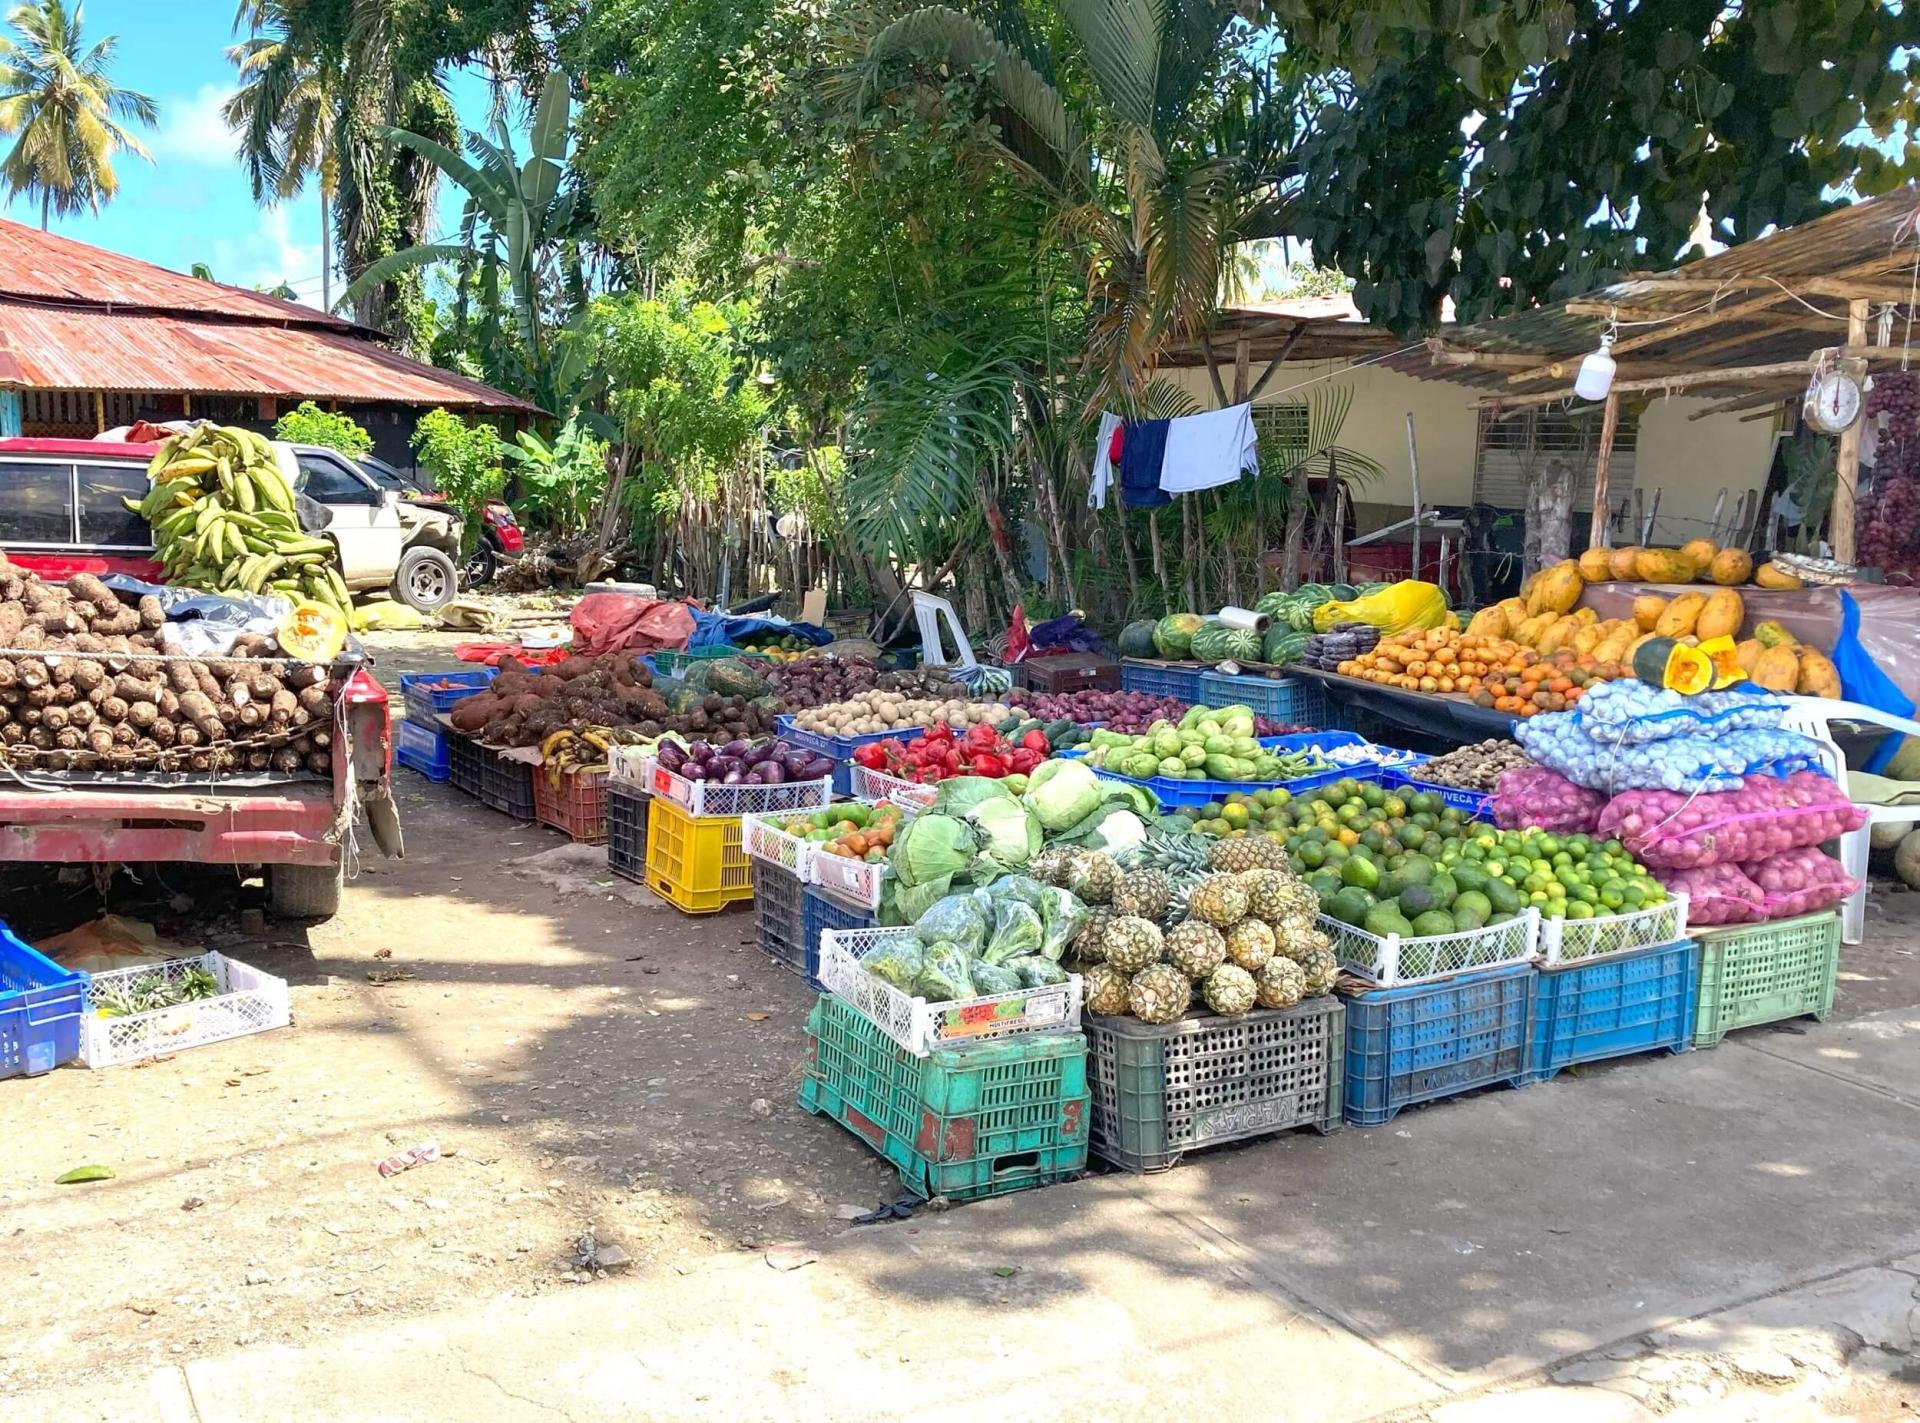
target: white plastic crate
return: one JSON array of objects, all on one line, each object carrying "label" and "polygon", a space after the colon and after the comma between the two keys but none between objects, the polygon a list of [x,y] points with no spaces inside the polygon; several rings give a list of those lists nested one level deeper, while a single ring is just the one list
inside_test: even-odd
[{"label": "white plastic crate", "polygon": [[1536,957],[1540,934],[1540,914],[1530,907],[1515,918],[1497,925],[1435,936],[1379,936],[1325,915],[1319,917],[1320,926],[1332,939],[1334,952],[1342,967],[1382,987],[1441,978],[1467,971],[1524,962]]},{"label": "white plastic crate", "polygon": [[650,794],[674,801],[696,818],[737,816],[818,809],[830,804],[834,795],[831,776],[809,781],[784,782],[770,785],[751,783],[724,785],[716,782],[692,780],[663,768],[648,754],[642,785]]},{"label": "white plastic crate", "polygon": [[652,756],[651,747],[613,745],[608,750],[609,780],[650,794],[648,771]]},{"label": "white plastic crate", "polygon": [[[204,955],[94,974],[89,985],[87,1012],[82,1021],[80,1061],[92,1069],[124,1065],[291,1024],[289,990],[285,981],[214,952]],[[151,977],[175,982],[195,968],[211,973],[219,988],[218,996],[123,1016],[103,1017],[97,1012],[106,991],[132,987]]]},{"label": "white plastic crate", "polygon": [[874,863],[817,850],[809,857],[808,882],[833,891],[853,903],[873,910],[879,906],[883,884],[890,869],[886,862]]},{"label": "white plastic crate", "polygon": [[1080,1030],[1083,984],[1079,975],[1069,975],[1067,983],[949,1002],[933,1002],[907,994],[864,970],[860,960],[888,941],[914,935],[912,928],[827,930],[822,932],[818,973],[824,988],[869,1019],[892,1040],[919,1056],[1029,1033]]},{"label": "white plastic crate", "polygon": [[1609,954],[1671,944],[1687,937],[1688,900],[1680,893],[1659,906],[1632,913],[1579,920],[1542,917],[1539,947],[1543,961],[1548,964],[1580,961]]},{"label": "white plastic crate", "polygon": [[782,829],[776,816],[749,813],[742,817],[742,849],[747,856],[792,872],[803,882],[808,882],[811,863],[816,854],[811,843]]},{"label": "white plastic crate", "polygon": [[868,801],[888,800],[905,807],[924,809],[933,802],[938,786],[923,784],[862,766],[855,762],[850,767],[852,794],[855,798]]}]

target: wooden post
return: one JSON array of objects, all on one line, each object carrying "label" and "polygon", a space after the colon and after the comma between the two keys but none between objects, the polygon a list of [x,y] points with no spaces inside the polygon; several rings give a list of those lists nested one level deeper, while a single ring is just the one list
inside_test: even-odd
[{"label": "wooden post", "polygon": [[1409,451],[1412,510],[1411,560],[1410,577],[1416,580],[1421,578],[1420,562],[1422,550],[1422,505],[1420,492],[1414,417],[1411,411],[1406,414],[1406,422]]},{"label": "wooden post", "polygon": [[1237,338],[1235,345],[1234,366],[1233,405],[1237,405],[1245,402],[1249,399],[1250,367],[1250,339],[1243,334]]},{"label": "wooden post", "polygon": [[1605,400],[1598,450],[1596,454],[1589,542],[1589,547],[1610,547],[1609,488],[1610,464],[1618,423],[1619,397],[1616,391],[1610,390]]},{"label": "wooden post", "polygon": [[96,434],[103,432],[106,428],[105,402],[103,392],[97,390],[92,393],[93,401],[94,419],[96,427]]},{"label": "wooden post", "polygon": [[[1829,539],[1835,560],[1847,564],[1854,563],[1860,445],[1863,417],[1857,419],[1840,435],[1836,466],[1836,479],[1828,525]],[[1848,348],[1857,348],[1865,346],[1869,301],[1856,298],[1848,303]]]}]

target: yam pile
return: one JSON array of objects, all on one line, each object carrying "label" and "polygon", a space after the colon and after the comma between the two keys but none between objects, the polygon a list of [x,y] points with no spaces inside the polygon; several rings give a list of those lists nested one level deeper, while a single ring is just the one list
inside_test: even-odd
[{"label": "yam pile", "polygon": [[332,720],[324,666],[276,661],[271,639],[243,634],[227,657],[203,659],[167,658],[159,641],[166,620],[160,602],[149,595],[130,607],[93,575],[77,575],[63,585],[50,584],[0,558],[0,764],[42,772],[135,770],[331,773]]},{"label": "yam pile", "polygon": [[557,731],[584,726],[633,727],[649,739],[673,731],[715,739],[752,738],[772,731],[774,714],[758,703],[711,693],[676,714],[653,687],[651,670],[635,655],[618,651],[597,657],[570,657],[536,673],[513,657],[502,658],[496,678],[487,690],[459,701],[449,717],[455,730],[494,746],[537,746]]}]

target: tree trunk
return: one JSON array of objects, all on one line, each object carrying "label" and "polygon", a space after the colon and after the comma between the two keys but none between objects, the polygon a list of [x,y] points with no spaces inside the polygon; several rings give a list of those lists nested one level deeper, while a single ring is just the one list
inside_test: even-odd
[{"label": "tree trunk", "polygon": [[1288,486],[1288,505],[1281,578],[1283,586],[1289,590],[1297,588],[1301,580],[1301,558],[1310,506],[1308,467],[1303,459],[1290,474]]},{"label": "tree trunk", "polygon": [[1566,559],[1571,545],[1572,503],[1574,483],[1572,463],[1562,458],[1548,460],[1541,475],[1529,483],[1526,513],[1525,547],[1525,571],[1530,573]]}]

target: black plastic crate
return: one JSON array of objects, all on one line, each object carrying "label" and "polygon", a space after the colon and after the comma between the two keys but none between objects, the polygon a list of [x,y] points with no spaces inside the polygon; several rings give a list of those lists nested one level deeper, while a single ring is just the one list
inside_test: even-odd
[{"label": "black plastic crate", "polygon": [[646,883],[646,849],[649,796],[624,782],[608,782],[606,797],[608,867],[612,872],[637,883]]},{"label": "black plastic crate", "polygon": [[754,906],[759,946],[775,962],[811,982],[805,934],[806,887],[794,871],[750,856]]},{"label": "black plastic crate", "polygon": [[492,754],[470,737],[449,733],[449,783],[456,790],[478,797],[481,792],[484,768]]},{"label": "black plastic crate", "polygon": [[519,821],[532,822],[536,819],[534,802],[533,767],[526,763],[507,759],[484,747],[480,747],[483,758],[478,795],[480,802]]}]

